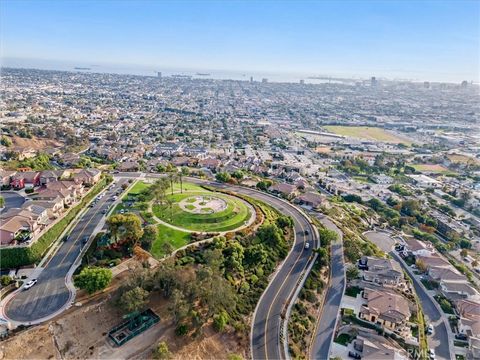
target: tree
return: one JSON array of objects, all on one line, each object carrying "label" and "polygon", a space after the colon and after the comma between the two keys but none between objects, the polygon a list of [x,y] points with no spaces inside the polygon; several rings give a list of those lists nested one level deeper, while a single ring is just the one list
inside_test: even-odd
[{"label": "tree", "polygon": [[423,272],[423,273],[427,271],[427,266],[423,260],[419,259],[415,261],[417,262],[415,263],[417,268],[422,272]]},{"label": "tree", "polygon": [[0,284],[3,286],[8,286],[13,280],[10,276],[6,275],[2,275],[0,278]]},{"label": "tree", "polygon": [[74,279],[74,283],[76,287],[86,290],[90,295],[98,291],[105,289],[110,283],[112,279],[112,274],[111,270],[106,268],[92,267],[85,267]]},{"label": "tree", "polygon": [[116,242],[121,241],[126,241],[134,244],[143,236],[143,232],[141,220],[136,214],[132,214],[117,214],[110,216],[107,220],[107,225],[111,235]]},{"label": "tree", "polygon": [[473,260],[472,265],[472,267],[476,268],[479,264],[478,260]]},{"label": "tree", "polygon": [[218,332],[222,332],[224,331],[227,324],[228,324],[229,318],[229,317],[226,311],[222,311],[218,314],[214,315],[213,320],[213,325],[214,329]]},{"label": "tree", "polygon": [[139,246],[134,246],[133,251],[134,257],[139,261],[143,263],[149,260],[150,254]]},{"label": "tree", "polygon": [[141,310],[145,306],[147,298],[148,298],[149,292],[140,287],[136,287],[123,293],[119,300],[119,304],[121,308],[124,312],[129,313],[135,312]]},{"label": "tree", "polygon": [[330,245],[334,240],[335,242],[338,237],[337,233],[335,231],[327,229],[319,229],[319,233],[321,245],[322,247],[326,247]]},{"label": "tree", "polygon": [[167,176],[170,183],[171,193],[172,196],[173,194],[173,187],[174,183],[178,180],[178,176],[175,172],[171,171],[172,172],[169,172]]},{"label": "tree", "polygon": [[3,135],[0,140],[0,144],[8,148],[9,147],[13,144],[12,143],[11,139],[7,137],[4,135]]},{"label": "tree", "polygon": [[318,248],[313,250],[318,254],[318,258],[317,259],[320,265],[320,266],[324,267],[323,266],[327,265],[328,261],[328,253],[326,249],[324,248]]},{"label": "tree", "polygon": [[233,177],[238,180],[242,180],[244,176],[244,175],[243,171],[239,170],[234,171],[231,175]]},{"label": "tree", "polygon": [[355,266],[349,266],[346,271],[346,276],[348,281],[349,280],[350,281],[355,279],[358,278],[359,274],[359,271],[357,267]]},{"label": "tree", "polygon": [[468,255],[468,251],[467,250],[463,248],[460,252],[460,254],[462,257],[466,257]]},{"label": "tree", "polygon": [[141,240],[141,247],[146,250],[149,251],[151,248],[153,242],[157,239],[158,233],[158,229],[156,225],[149,225],[144,228],[143,234]]},{"label": "tree", "polygon": [[3,208],[5,205],[5,200],[3,196],[0,196],[0,208]]},{"label": "tree", "polygon": [[171,354],[168,348],[168,346],[166,342],[165,341],[161,341],[153,351],[153,353],[152,355],[154,359],[162,360],[169,359],[171,356]]},{"label": "tree", "polygon": [[257,188],[264,191],[268,190],[268,189],[272,184],[273,182],[270,180],[261,180],[263,181],[259,181],[256,185]]},{"label": "tree", "polygon": [[220,172],[216,174],[216,180],[220,182],[229,182],[231,178],[230,174],[226,172]]},{"label": "tree", "polygon": [[163,254],[168,255],[170,255],[175,249],[173,245],[168,241],[164,241],[161,246],[161,251],[162,249]]}]

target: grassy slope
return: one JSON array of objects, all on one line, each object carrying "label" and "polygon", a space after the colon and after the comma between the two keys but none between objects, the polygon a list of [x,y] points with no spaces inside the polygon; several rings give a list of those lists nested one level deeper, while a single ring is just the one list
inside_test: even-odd
[{"label": "grassy slope", "polygon": [[185,232],[180,231],[173,229],[159,223],[158,227],[159,233],[157,238],[152,245],[151,251],[150,251],[155,258],[161,258],[164,254],[161,248],[163,243],[167,241],[176,249],[177,249],[189,243],[190,239],[190,234]]},{"label": "grassy slope", "polygon": [[[249,210],[245,204],[240,200],[222,195],[214,194],[216,196],[227,200],[228,204],[225,210],[217,213],[209,214],[194,214],[183,211],[178,205],[173,204],[173,214],[168,207],[156,205],[153,208],[154,214],[159,218],[174,225],[194,231],[226,231],[234,229],[242,225],[249,217]],[[190,196],[205,194],[212,194],[204,190],[203,192],[190,192],[182,194],[175,194],[168,197],[177,202]]]}]

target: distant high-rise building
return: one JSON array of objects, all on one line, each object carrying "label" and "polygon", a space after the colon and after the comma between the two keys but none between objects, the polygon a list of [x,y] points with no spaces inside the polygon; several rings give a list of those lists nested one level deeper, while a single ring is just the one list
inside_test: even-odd
[{"label": "distant high-rise building", "polygon": [[426,89],[430,88],[430,83],[427,81],[425,81],[423,85],[424,85],[424,88],[428,88]]},{"label": "distant high-rise building", "polygon": [[157,72],[157,76],[158,78],[162,78],[162,72]]},{"label": "distant high-rise building", "polygon": [[468,83],[465,79],[463,82],[462,80],[461,86],[462,88],[466,88],[468,85]]},{"label": "distant high-rise building", "polygon": [[250,79],[250,83],[253,83],[254,81],[253,76],[251,76]]},{"label": "distant high-rise building", "polygon": [[374,77],[371,77],[371,85],[372,87],[377,85],[377,82],[376,77],[372,76]]},{"label": "distant high-rise building", "polygon": [[268,79],[266,78],[262,78],[262,83],[268,83]]},{"label": "distant high-rise building", "polygon": [[302,78],[300,81],[300,84],[304,84],[305,82]]}]

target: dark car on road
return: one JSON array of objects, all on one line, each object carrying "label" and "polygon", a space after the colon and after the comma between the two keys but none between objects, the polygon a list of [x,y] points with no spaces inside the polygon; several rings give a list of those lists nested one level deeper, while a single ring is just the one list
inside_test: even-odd
[{"label": "dark car on road", "polygon": [[85,245],[86,243],[87,245],[89,238],[89,236],[85,236],[82,240],[82,249]]},{"label": "dark car on road", "polygon": [[70,240],[71,236],[69,233],[68,235],[66,235],[63,239],[64,242],[66,242]]}]

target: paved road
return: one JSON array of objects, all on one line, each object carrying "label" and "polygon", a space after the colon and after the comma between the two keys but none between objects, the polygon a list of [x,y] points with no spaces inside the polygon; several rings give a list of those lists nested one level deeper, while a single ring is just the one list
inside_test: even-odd
[{"label": "paved road", "polygon": [[101,221],[104,216],[102,210],[107,209],[112,203],[109,199],[120,187],[120,185],[128,180],[121,180],[115,184],[113,189],[106,192],[106,195],[93,207],[88,209],[82,216],[70,233],[71,237],[69,241],[63,243],[59,249],[38,276],[38,282],[35,286],[28,290],[21,290],[15,294],[5,306],[4,313],[10,320],[23,323],[36,322],[43,318],[51,316],[62,309],[68,302],[71,296],[65,282],[66,275],[77,258],[81,250],[83,238],[92,235],[94,230]]},{"label": "paved road", "polygon": [[338,240],[331,245],[331,283],[327,291],[321,316],[317,325],[316,331],[313,338],[313,342],[310,353],[312,359],[328,359],[331,345],[333,341],[334,334],[340,306],[344,291],[345,285],[345,268],[343,254],[343,234],[337,226],[326,217],[318,216],[319,219],[327,228],[336,232],[338,236]]},{"label": "paved road", "polygon": [[434,349],[437,359],[451,359],[450,346],[454,346],[449,341],[447,326],[449,327],[448,320],[438,309],[435,305],[433,300],[420,284],[420,281],[415,276],[412,271],[398,254],[391,250],[390,255],[399,262],[402,267],[408,272],[413,281],[414,287],[422,306],[424,314],[428,317],[429,323],[433,325],[434,329],[433,335],[428,337],[427,340],[430,347]]},{"label": "paved road", "polygon": [[[285,358],[283,343],[280,339],[282,319],[280,315],[286,311],[287,301],[292,295],[303,272],[307,265],[313,249],[319,245],[313,227],[307,218],[291,204],[271,195],[258,191],[246,188],[213,182],[208,182],[190,177],[187,181],[199,184],[206,184],[255,198],[269,204],[283,214],[293,217],[296,237],[293,248],[279,268],[258,303],[254,315],[251,338],[251,350],[253,359],[281,359]],[[115,176],[138,177],[135,173],[122,173]],[[157,178],[163,175],[147,174],[147,177]],[[305,250],[305,244],[308,240],[310,248]],[[304,234],[306,229],[309,234]]]},{"label": "paved road", "polygon": [[14,192],[10,191],[2,191],[0,194],[5,200],[5,205],[4,207],[0,212],[5,212],[12,208],[20,208],[23,204],[26,201],[24,197]]},{"label": "paved road", "polygon": [[[253,359],[280,359],[285,357],[283,344],[280,340],[281,325],[282,321],[281,314],[285,311],[287,299],[291,297],[312,253],[313,248],[318,245],[314,230],[308,219],[303,214],[290,204],[270,195],[250,189],[194,179],[188,179],[193,182],[207,184],[253,197],[271,205],[283,214],[291,216],[294,220],[296,239],[293,248],[280,267],[262,296],[257,306],[254,319],[251,341]],[[8,303],[5,308],[5,315],[12,320],[20,322],[36,321],[61,311],[68,302],[71,294],[65,284],[65,277],[80,252],[82,237],[91,236],[96,226],[103,218],[101,211],[108,207],[107,199],[111,195],[107,195],[94,207],[88,210],[71,232],[71,240],[63,244],[59,250],[38,277],[39,283],[30,290],[18,292]],[[143,177],[138,173],[125,173],[114,175],[123,179],[116,183],[116,188],[128,178],[136,178]],[[305,249],[305,244],[308,240],[311,245],[309,249]],[[147,176],[153,178],[157,178],[161,176],[152,174]]]}]

